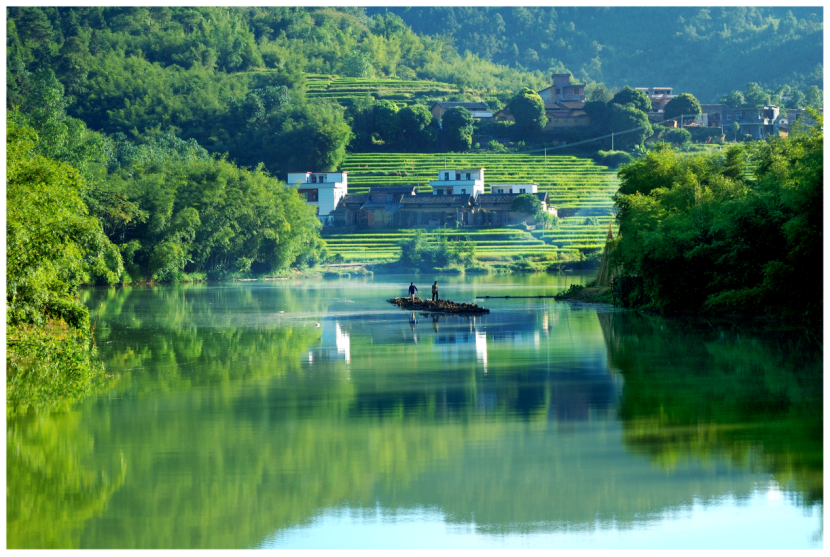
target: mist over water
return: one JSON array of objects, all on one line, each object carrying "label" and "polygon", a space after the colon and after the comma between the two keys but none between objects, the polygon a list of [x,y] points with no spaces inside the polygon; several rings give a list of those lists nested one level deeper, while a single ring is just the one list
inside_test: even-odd
[{"label": "mist over water", "polygon": [[[739,326],[644,316],[605,306],[572,305],[548,299],[475,299],[479,296],[545,296],[594,277],[567,274],[458,277],[385,277],[323,281],[285,281],[86,290],[88,306],[99,313],[95,339],[113,379],[106,390],[71,413],[8,421],[8,547],[150,548],[587,547],[822,547],[822,369],[820,349],[795,333],[753,331]],[[404,312],[383,300],[403,294],[411,279],[425,292],[437,278],[442,297],[485,305],[492,313],[477,317],[441,316]]]}]

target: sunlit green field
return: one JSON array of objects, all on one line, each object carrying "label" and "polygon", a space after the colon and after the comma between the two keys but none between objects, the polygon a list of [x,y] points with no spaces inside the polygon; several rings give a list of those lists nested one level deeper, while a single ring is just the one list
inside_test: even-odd
[{"label": "sunlit green field", "polygon": [[345,106],[350,105],[355,99],[370,95],[377,99],[391,100],[397,104],[411,104],[420,98],[431,98],[444,97],[449,94],[459,93],[460,89],[456,85],[438,82],[415,80],[406,80],[394,78],[357,78],[318,74],[307,74],[307,96],[311,98],[323,98],[333,100]]},{"label": "sunlit green field", "polygon": [[418,185],[419,192],[431,192],[428,181],[437,179],[440,170],[462,168],[485,168],[485,181],[486,185],[504,183],[537,183],[541,192],[547,192],[552,204],[559,209],[609,209],[612,205],[611,197],[618,187],[616,172],[589,159],[572,156],[479,153],[475,154],[364,153],[348,154],[340,168],[348,173],[349,193],[366,193],[370,187]]}]

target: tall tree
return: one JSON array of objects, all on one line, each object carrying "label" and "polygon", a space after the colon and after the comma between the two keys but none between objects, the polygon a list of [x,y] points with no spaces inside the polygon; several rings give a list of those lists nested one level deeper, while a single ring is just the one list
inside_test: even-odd
[{"label": "tall tree", "polygon": [[614,105],[613,115],[610,123],[611,131],[616,132],[620,132],[638,128],[644,128],[640,130],[619,135],[614,141],[616,149],[630,149],[635,145],[640,144],[647,138],[652,135],[653,130],[646,114],[640,110],[629,106]]},{"label": "tall tree", "polygon": [[614,95],[610,103],[624,106],[629,104],[638,110],[645,112],[651,110],[652,103],[647,94],[640,90],[634,89],[626,85],[618,92]]},{"label": "tall tree", "polygon": [[695,117],[701,114],[702,110],[699,102],[694,96],[688,93],[684,93],[675,97],[665,106],[664,113],[664,119],[669,119],[678,117],[682,115]]},{"label": "tall tree", "polygon": [[426,106],[422,105],[410,105],[397,112],[405,143],[411,148],[428,149],[435,140],[434,128],[431,126],[433,119],[432,114]]},{"label": "tall tree", "polygon": [[530,89],[525,87],[511,99],[507,106],[515,119],[517,132],[531,133],[541,130],[547,123],[545,112],[544,102],[536,92]]},{"label": "tall tree", "polygon": [[464,151],[469,150],[472,144],[472,136],[474,120],[470,112],[462,107],[453,107],[444,112],[441,123],[448,149],[454,151]]}]

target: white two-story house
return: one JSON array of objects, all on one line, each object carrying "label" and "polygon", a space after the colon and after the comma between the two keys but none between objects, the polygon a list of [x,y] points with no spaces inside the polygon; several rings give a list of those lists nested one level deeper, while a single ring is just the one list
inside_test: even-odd
[{"label": "white two-story house", "polygon": [[484,168],[478,168],[476,169],[456,169],[452,170],[444,169],[439,172],[438,180],[433,180],[428,183],[433,189],[433,195],[461,195],[466,194],[475,197],[484,193]]},{"label": "white two-story house", "polygon": [[287,173],[287,183],[291,186],[297,187],[300,194],[306,198],[307,203],[317,208],[317,216],[322,217],[327,216],[336,208],[340,201],[347,193],[347,172],[304,172],[300,173]]}]

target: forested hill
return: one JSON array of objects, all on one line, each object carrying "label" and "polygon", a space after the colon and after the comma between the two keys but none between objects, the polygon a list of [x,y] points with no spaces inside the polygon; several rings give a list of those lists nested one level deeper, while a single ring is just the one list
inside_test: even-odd
[{"label": "forested hill", "polygon": [[[823,40],[823,10],[819,7],[764,8],[742,7],[685,8],[623,7],[605,8],[489,7],[424,7],[420,8],[388,8],[419,34],[450,37],[459,52],[469,51],[487,60],[519,69],[547,71],[551,69],[569,70],[580,80],[602,82],[609,86],[671,86],[678,92],[690,92],[703,102],[714,101],[724,93],[743,89],[747,83],[756,82],[770,90],[786,84],[804,92],[811,84],[822,88]],[[387,8],[369,8],[368,13],[384,12]]]}]

